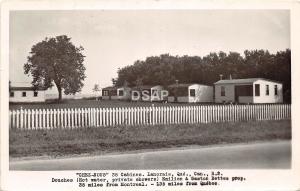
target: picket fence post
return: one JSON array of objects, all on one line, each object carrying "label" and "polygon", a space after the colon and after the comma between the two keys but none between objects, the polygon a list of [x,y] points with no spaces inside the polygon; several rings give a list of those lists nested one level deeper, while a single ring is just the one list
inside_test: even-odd
[{"label": "picket fence post", "polygon": [[9,128],[12,129],[28,130],[33,129],[53,129],[57,128],[68,129],[106,126],[127,125],[137,126],[140,125],[162,125],[190,123],[190,124],[199,123],[216,123],[225,122],[246,121],[255,120],[259,121],[264,120],[275,120],[290,119],[291,115],[291,105],[287,104],[262,104],[258,105],[218,105],[178,106],[140,107],[94,108],[75,108],[27,109],[9,110]]}]

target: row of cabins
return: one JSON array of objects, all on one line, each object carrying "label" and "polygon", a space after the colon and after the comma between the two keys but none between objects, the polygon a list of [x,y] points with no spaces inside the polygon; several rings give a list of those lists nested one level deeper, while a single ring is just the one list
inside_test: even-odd
[{"label": "row of cabins", "polygon": [[[283,103],[283,88],[282,83],[271,80],[260,78],[249,78],[247,79],[238,79],[220,80],[215,83],[214,86],[209,86],[201,84],[174,84],[164,87],[160,85],[152,86],[144,86],[129,88],[131,87],[107,87],[102,89],[102,99],[109,100],[133,100],[133,97],[139,96],[133,94],[139,92],[140,96],[143,90],[149,92],[149,97],[141,97],[140,100],[145,101],[162,101],[175,102],[198,103],[207,103],[211,102],[220,103]],[[160,96],[158,100],[154,95],[161,95],[160,92],[164,90],[168,91],[168,97]]]},{"label": "row of cabins", "polygon": [[[213,84],[215,86],[210,86],[199,84],[174,84],[164,87],[160,85],[152,86],[146,85],[138,87],[107,87],[102,89],[102,99],[107,100],[131,100],[135,97],[140,97],[133,94],[142,94],[143,90],[149,92],[148,96],[141,96],[140,101],[162,101],[175,102],[198,103],[207,103],[211,102],[220,103],[279,103],[283,103],[283,88],[282,83],[271,80],[260,78],[250,78],[248,79],[238,79],[220,80]],[[45,89],[37,89],[30,87],[11,87],[9,93],[10,93],[9,102],[45,102]],[[162,96],[162,91],[167,91],[169,96]]]}]

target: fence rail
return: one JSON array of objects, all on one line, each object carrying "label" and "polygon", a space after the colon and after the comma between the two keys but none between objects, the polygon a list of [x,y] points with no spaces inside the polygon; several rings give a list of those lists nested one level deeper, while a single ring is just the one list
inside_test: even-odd
[{"label": "fence rail", "polygon": [[124,107],[120,108],[82,108],[48,109],[31,109],[9,110],[9,125],[11,129],[33,130],[38,129],[55,129],[59,128],[64,129],[70,129],[92,127],[128,125],[147,125],[166,124],[203,123],[228,122],[258,120],[270,120],[291,119],[291,105],[287,104],[274,105],[270,104],[263,105],[211,105],[189,106],[172,106],[150,107],[136,107],[128,108]]}]

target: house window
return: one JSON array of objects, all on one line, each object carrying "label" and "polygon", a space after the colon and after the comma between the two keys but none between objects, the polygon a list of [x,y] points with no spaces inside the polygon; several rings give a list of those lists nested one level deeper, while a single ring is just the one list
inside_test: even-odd
[{"label": "house window", "polygon": [[108,96],[108,91],[106,90],[104,91],[103,92],[103,96]]},{"label": "house window", "polygon": [[260,84],[255,84],[255,96],[260,96]]},{"label": "house window", "polygon": [[190,89],[190,95],[191,97],[195,97],[195,89]]},{"label": "house window", "polygon": [[276,84],[274,87],[274,94],[277,95],[278,95],[278,88]]},{"label": "house window", "polygon": [[10,97],[14,97],[14,92],[10,92]]},{"label": "house window", "polygon": [[266,95],[269,95],[269,85],[266,85]]},{"label": "house window", "polygon": [[34,92],[34,97],[38,97],[38,92]]},{"label": "house window", "polygon": [[221,86],[221,96],[225,96],[225,87],[223,86]]},{"label": "house window", "polygon": [[124,91],[123,90],[119,90],[119,96],[123,96],[124,95]]},{"label": "house window", "polygon": [[22,97],[26,97],[26,92],[22,92]]}]

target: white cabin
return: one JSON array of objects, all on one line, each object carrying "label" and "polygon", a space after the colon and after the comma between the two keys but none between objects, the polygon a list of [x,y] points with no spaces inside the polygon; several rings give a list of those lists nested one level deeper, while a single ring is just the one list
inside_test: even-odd
[{"label": "white cabin", "polygon": [[229,102],[236,103],[283,103],[283,87],[282,83],[271,80],[260,78],[249,78],[247,79],[242,79],[220,80],[215,83],[215,102],[218,103],[231,103]]},{"label": "white cabin", "polygon": [[213,88],[214,87],[205,85],[199,84],[173,84],[169,86],[168,87],[169,91],[168,102],[177,102],[196,103],[206,103],[213,102]]},{"label": "white cabin", "polygon": [[119,100],[130,100],[131,98],[131,88],[127,87],[121,87],[117,89],[117,95]]},{"label": "white cabin", "polygon": [[10,87],[9,92],[9,102],[14,103],[26,103],[41,102],[45,102],[45,89],[40,88],[28,87]]},{"label": "white cabin", "polygon": [[106,87],[102,89],[102,99],[105,100],[116,100],[118,99],[117,90],[119,88],[110,86],[108,87]]}]

